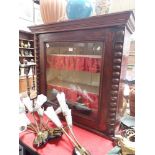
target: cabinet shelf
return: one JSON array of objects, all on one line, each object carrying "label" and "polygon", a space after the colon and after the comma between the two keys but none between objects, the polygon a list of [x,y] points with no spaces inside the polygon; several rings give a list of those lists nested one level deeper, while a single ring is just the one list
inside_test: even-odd
[{"label": "cabinet shelf", "polygon": [[24,49],[31,50],[35,48],[29,48],[19,47],[19,49]]},{"label": "cabinet shelf", "polygon": [[24,68],[28,66],[36,66],[36,63],[31,64],[33,63],[31,63],[26,64],[28,65],[22,64],[19,65],[21,66],[19,67]]},{"label": "cabinet shelf", "polygon": [[21,41],[28,41],[26,42],[30,41],[28,42],[34,42],[34,40],[22,39],[18,39]]},{"label": "cabinet shelf", "polygon": [[[26,79],[26,75],[22,76],[19,76],[19,80]],[[33,77],[31,75],[27,77],[29,78],[29,79]],[[36,78],[36,75],[34,75],[34,78]]]},{"label": "cabinet shelf", "polygon": [[18,56],[21,58],[34,58],[34,56]]},{"label": "cabinet shelf", "polygon": [[93,58],[101,58],[101,55],[84,55],[80,54],[82,55],[70,54],[48,54],[48,56],[61,56],[59,57],[63,56],[68,57],[66,56],[70,57],[71,56],[80,57]]}]

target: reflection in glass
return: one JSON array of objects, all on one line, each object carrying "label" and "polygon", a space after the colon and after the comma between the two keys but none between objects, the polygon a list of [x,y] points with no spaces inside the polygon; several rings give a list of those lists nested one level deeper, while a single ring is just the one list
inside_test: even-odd
[{"label": "reflection in glass", "polygon": [[75,42],[53,42],[51,43],[46,43],[46,50],[47,56],[46,71],[48,98],[50,98],[52,89],[55,89],[59,91],[63,91],[65,93],[66,97],[67,100],[72,102],[76,104],[76,103],[80,103],[85,106],[93,110],[94,113],[92,115],[97,112],[98,108],[99,88],[100,77],[101,65],[101,59],[103,51],[103,42],[84,42],[86,43],[79,42],[81,43]]}]

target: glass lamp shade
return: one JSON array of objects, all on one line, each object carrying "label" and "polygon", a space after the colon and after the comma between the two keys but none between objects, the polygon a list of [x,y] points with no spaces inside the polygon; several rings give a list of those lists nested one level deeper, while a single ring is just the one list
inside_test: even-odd
[{"label": "glass lamp shade", "polygon": [[67,2],[66,11],[68,18],[72,20],[73,19],[77,19],[89,17],[93,11],[92,1],[90,0],[68,0]]}]

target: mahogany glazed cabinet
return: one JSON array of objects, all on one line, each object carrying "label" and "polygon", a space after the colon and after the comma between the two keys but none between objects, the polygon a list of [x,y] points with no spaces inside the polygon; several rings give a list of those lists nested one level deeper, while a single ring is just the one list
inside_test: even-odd
[{"label": "mahogany glazed cabinet", "polygon": [[117,125],[119,124],[120,113],[122,108],[122,94],[123,84],[127,67],[127,61],[129,52],[130,36],[134,30],[134,15],[132,11],[127,11],[123,12],[91,17],[84,19],[65,21],[43,25],[31,26],[30,29],[34,34],[35,48],[37,55],[37,82],[38,92],[47,95],[50,100],[53,100],[53,92],[58,91],[62,91],[65,93],[67,102],[72,109],[73,119],[75,124],[96,133],[100,135],[106,135],[113,137],[115,133]]}]

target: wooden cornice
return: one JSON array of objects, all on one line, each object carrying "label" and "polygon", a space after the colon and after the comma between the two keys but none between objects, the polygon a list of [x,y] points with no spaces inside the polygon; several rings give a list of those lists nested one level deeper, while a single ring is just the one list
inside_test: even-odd
[{"label": "wooden cornice", "polygon": [[94,16],[87,18],[84,19],[70,20],[59,22],[52,23],[39,25],[35,26],[30,26],[29,29],[34,33],[39,34],[44,33],[55,32],[70,31],[87,29],[98,28],[103,28],[117,26],[122,26],[126,27],[129,31],[131,34],[134,30],[134,21],[135,17],[134,16],[133,11],[123,11],[125,12],[121,12],[108,14],[98,16]]}]

